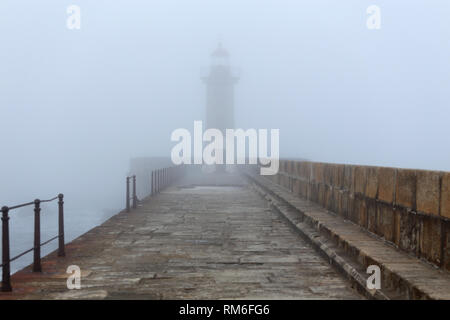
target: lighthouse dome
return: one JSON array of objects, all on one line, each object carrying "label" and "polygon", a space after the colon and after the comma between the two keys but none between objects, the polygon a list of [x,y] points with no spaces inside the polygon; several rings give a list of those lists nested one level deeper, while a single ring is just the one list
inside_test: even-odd
[{"label": "lighthouse dome", "polygon": [[223,47],[221,43],[220,42],[218,46],[212,54],[212,66],[221,66],[228,67],[229,65],[229,55],[228,51],[224,48]]}]

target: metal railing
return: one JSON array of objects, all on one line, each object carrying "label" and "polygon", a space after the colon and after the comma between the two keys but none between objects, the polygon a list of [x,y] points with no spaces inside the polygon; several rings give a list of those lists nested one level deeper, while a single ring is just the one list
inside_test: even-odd
[{"label": "metal railing", "polygon": [[[184,174],[185,167],[182,165],[170,167],[153,170],[151,173],[150,184],[150,195],[148,196],[153,196],[157,194],[177,180],[181,178]],[[136,209],[138,204],[139,200],[137,196],[136,183],[136,175],[126,177],[126,211],[129,212],[133,209]],[[130,184],[132,181],[132,188],[130,193]]]},{"label": "metal railing", "polygon": [[[2,214],[1,218],[2,222],[2,286],[1,290],[4,292],[10,292],[12,289],[10,278],[10,263],[15,260],[32,251],[33,251],[33,272],[42,272],[41,261],[41,247],[58,238],[58,256],[65,256],[64,241],[64,194],[59,194],[58,196],[48,200],[41,200],[37,199],[32,202],[22,204],[10,207],[5,206],[1,208]],[[24,207],[34,205],[34,244],[33,248],[27,250],[12,258],[10,258],[9,213],[12,210]],[[58,199],[58,235],[42,243],[41,242],[41,226],[40,222],[41,204],[54,201],[54,200]]]},{"label": "metal railing", "polygon": [[151,176],[151,195],[156,195],[162,190],[170,185],[175,181],[182,177],[184,173],[184,166],[181,165],[177,166],[159,169],[152,171]]},{"label": "metal railing", "polygon": [[[135,209],[137,208],[137,204],[138,200],[136,190],[136,175],[131,176],[127,177],[126,178],[126,209],[128,213],[130,210],[130,199],[132,202],[132,208]],[[130,180],[132,180],[132,191],[133,193],[131,198],[130,196]]]}]

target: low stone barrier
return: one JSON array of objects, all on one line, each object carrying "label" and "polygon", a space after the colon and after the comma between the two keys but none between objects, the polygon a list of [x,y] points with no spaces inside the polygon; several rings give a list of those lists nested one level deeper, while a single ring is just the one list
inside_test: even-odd
[{"label": "low stone barrier", "polygon": [[279,174],[272,176],[266,176],[274,182],[287,188],[298,196],[319,204],[328,210],[355,223],[390,242],[399,248],[427,261],[445,270],[450,271],[450,172],[404,169],[396,168],[322,163],[305,161],[281,160]]}]

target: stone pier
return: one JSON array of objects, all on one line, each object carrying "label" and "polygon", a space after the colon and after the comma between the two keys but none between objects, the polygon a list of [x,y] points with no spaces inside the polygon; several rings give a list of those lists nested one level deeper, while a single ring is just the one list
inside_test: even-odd
[{"label": "stone pier", "polygon": [[[33,273],[29,266],[12,276],[13,293],[1,293],[2,299],[359,299],[364,298],[352,288],[349,281],[292,229],[282,216],[271,208],[268,203],[243,177],[235,174],[188,177],[159,194],[144,201],[132,212],[122,212],[68,244],[65,258],[58,258],[54,252],[42,260],[43,273]],[[71,265],[77,265],[81,270],[81,289],[68,289],[66,283],[68,275],[65,270]]]}]

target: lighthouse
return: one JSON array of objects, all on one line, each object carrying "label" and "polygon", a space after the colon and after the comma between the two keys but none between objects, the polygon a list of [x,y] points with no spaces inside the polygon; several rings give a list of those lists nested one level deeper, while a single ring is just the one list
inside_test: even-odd
[{"label": "lighthouse", "polygon": [[[228,52],[220,43],[211,56],[211,64],[209,74],[202,79],[206,85],[206,129],[219,129],[224,137],[226,136],[226,129],[235,129],[234,98],[234,87],[238,80],[237,76],[233,74],[230,65],[230,57]],[[212,172],[217,171],[221,172],[234,170],[233,168],[225,165],[216,165],[210,166],[204,166],[203,169],[206,172]],[[222,155],[226,158],[225,149]]]},{"label": "lighthouse", "polygon": [[206,85],[206,129],[213,128],[221,130],[223,135],[225,136],[225,129],[234,129],[235,125],[234,112],[234,87],[238,80],[237,76],[233,74],[230,66],[229,55],[228,51],[219,44],[217,48],[211,55],[211,64],[209,74],[202,79]]}]

